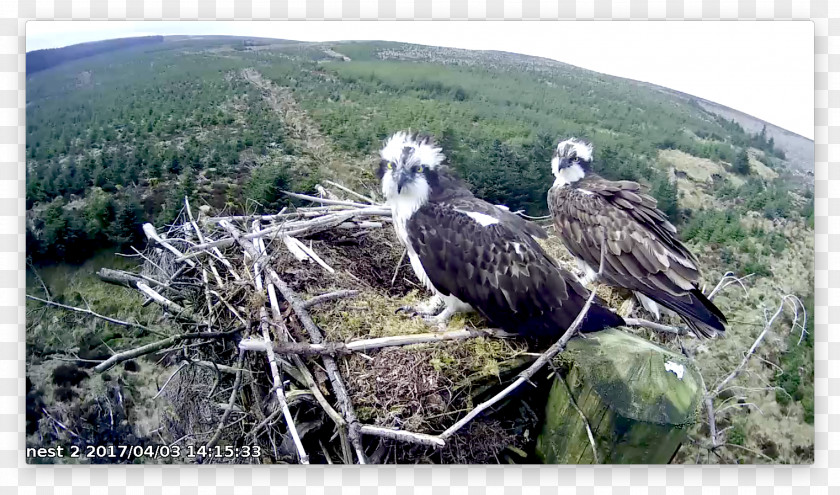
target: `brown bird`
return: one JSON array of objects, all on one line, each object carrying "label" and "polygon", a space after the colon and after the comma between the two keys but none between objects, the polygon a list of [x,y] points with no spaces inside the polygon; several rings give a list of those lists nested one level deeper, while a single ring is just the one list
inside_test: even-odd
[{"label": "brown bird", "polygon": [[[442,152],[428,136],[398,132],[389,138],[380,152],[381,158],[378,171],[383,193],[393,213],[393,223],[398,237],[406,248],[411,265],[417,277],[434,295],[431,302],[415,311],[434,323],[445,323],[455,312],[477,311],[499,328],[537,339],[558,337],[563,334],[584,306],[589,292],[572,273],[562,269],[547,255],[534,238],[547,236],[541,228],[506,210],[475,197],[461,182],[447,171]],[[595,331],[625,323],[620,317],[595,300],[581,325],[581,331]]]},{"label": "brown bird", "polygon": [[606,284],[631,290],[645,309],[660,318],[660,306],[678,314],[699,337],[713,337],[725,332],[726,317],[698,288],[700,273],[696,259],[677,237],[677,230],[657,207],[656,200],[643,192],[639,184],[631,181],[609,181],[590,171],[594,149],[590,143],[573,138],[559,142],[551,164],[555,182],[548,192],[548,204],[559,236],[586,274],[583,283],[588,283],[594,278],[599,266],[603,239],[606,243],[605,261],[602,278]]}]

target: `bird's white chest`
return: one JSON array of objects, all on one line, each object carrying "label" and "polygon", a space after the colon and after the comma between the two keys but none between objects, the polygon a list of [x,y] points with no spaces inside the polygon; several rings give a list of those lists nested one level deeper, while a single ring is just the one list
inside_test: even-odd
[{"label": "bird's white chest", "polygon": [[399,240],[406,248],[411,266],[416,276],[424,286],[433,292],[438,292],[429,279],[416,252],[412,246],[408,237],[407,224],[412,215],[421,207],[424,201],[419,198],[408,197],[398,197],[388,200],[392,210],[392,218],[395,231]]}]

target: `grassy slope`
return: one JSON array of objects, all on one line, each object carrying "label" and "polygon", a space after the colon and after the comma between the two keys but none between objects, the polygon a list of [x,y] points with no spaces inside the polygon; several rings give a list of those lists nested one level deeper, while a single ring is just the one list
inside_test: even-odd
[{"label": "grassy slope", "polygon": [[[151,164],[161,157],[171,161],[171,153],[190,149],[190,139],[198,153],[189,157],[196,177],[196,200],[237,211],[247,208],[243,192],[251,169],[272,166],[337,177],[361,189],[376,190],[375,181],[364,168],[381,139],[395,129],[410,127],[449,137],[455,166],[492,165],[495,158],[476,156],[497,140],[520,155],[543,134],[552,137],[579,133],[594,140],[599,151],[610,148],[624,151],[644,182],[652,169],[667,171],[671,166],[689,175],[678,180],[681,208],[736,209],[738,201],[717,199],[704,174],[712,167],[736,187],[744,180],[726,172],[727,162],[717,163],[716,155],[733,153],[725,131],[712,117],[688,102],[620,80],[537,59],[393,44],[342,43],[329,46],[354,60],[338,63],[317,45],[287,44],[251,51],[236,51],[237,45],[215,40],[173,42],[158,50],[99,57],[72,63],[31,77],[28,95],[28,180],[33,185],[73,168],[68,159],[111,149],[149,147]],[[760,263],[769,274],[753,282],[744,299],[734,289],[718,298],[719,304],[732,322],[727,339],[700,346],[698,360],[709,382],[731,369],[757,334],[761,307],[772,307],[781,293],[793,292],[804,297],[812,290],[813,230],[800,218],[771,220],[756,217],[737,221],[750,233],[759,223],[765,233],[745,236],[744,241],[720,243],[701,238],[691,241],[706,267],[708,284],[733,266],[740,271]],[[746,445],[786,462],[807,461],[814,436],[801,401],[781,406],[772,392],[749,396],[765,413],[737,416],[735,434],[744,434]],[[183,171],[156,171],[142,163],[137,180],[117,187],[113,194],[134,188],[146,198],[158,198],[146,207],[145,215],[157,214],[177,197],[164,194],[183,178]],[[86,280],[80,291],[96,310],[126,317],[119,300],[93,296],[104,288]],[[762,349],[762,358],[783,366],[791,343],[777,330]],[[775,367],[757,364],[740,380],[746,387],[774,381]],[[512,174],[547,174],[547,163],[533,163],[533,171],[516,161]],[[296,134],[277,122],[305,114],[303,131]],[[102,325],[85,326],[76,318],[70,325],[78,333],[100,335]],[[807,384],[812,350],[806,350],[803,365],[792,370]],[[244,68],[254,68],[269,85],[262,88],[242,76]],[[275,108],[270,95],[293,96],[292,107]],[[784,165],[754,153],[752,160],[766,160],[773,170],[784,173]],[[57,331],[48,325],[32,331],[33,340]],[[787,442],[766,443],[776,431],[786,431]],[[68,277],[44,273],[51,287]],[[783,237],[773,249],[767,241],[767,232]],[[724,140],[702,140],[695,136],[712,134]],[[737,454],[739,460],[755,459],[747,452]],[[84,278],[88,268],[83,266],[76,277]],[[77,340],[82,336],[70,333],[62,337]],[[305,137],[314,134],[320,148]],[[461,168],[469,177],[476,169]],[[350,173],[339,168],[351,162]],[[665,145],[679,149],[657,151]]]}]

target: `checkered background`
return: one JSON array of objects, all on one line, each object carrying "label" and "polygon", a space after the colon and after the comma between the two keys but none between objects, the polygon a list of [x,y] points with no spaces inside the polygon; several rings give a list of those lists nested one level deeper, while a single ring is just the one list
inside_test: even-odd
[{"label": "checkered background", "polygon": [[[840,486],[840,303],[829,305],[829,300],[840,301],[840,220],[827,214],[840,208],[840,2],[833,0],[575,0],[466,1],[256,0],[229,1],[213,0],[35,0],[0,0],[0,399],[0,493],[123,493],[144,490],[150,493],[239,493],[288,488],[290,492],[359,493],[375,486],[389,494],[409,488],[421,493],[441,493],[450,486],[454,492],[473,493],[477,486],[490,492],[511,494],[538,489],[544,492],[575,486],[587,493],[602,493],[615,487],[649,487],[656,492],[692,493],[725,492],[768,493],[775,490],[786,493],[828,493],[829,486]],[[816,450],[814,466],[780,467],[683,466],[641,467],[569,466],[520,467],[292,467],[288,468],[119,466],[105,467],[31,467],[24,461],[25,273],[24,185],[25,127],[25,21],[29,19],[270,19],[715,19],[812,19],[815,25],[816,226],[816,334],[815,338]]]}]

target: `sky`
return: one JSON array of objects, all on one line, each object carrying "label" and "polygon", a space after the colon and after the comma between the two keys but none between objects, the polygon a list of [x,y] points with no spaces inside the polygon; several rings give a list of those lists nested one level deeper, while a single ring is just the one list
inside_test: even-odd
[{"label": "sky", "polygon": [[305,41],[382,40],[481,50],[499,50],[549,58],[599,72],[652,83],[687,93],[731,107],[812,139],[814,135],[814,29],[811,21],[430,21],[28,21],[27,26],[26,51],[65,46],[83,42],[124,37],[154,35],[229,35],[279,38]]}]

